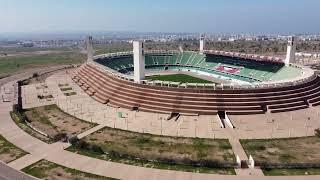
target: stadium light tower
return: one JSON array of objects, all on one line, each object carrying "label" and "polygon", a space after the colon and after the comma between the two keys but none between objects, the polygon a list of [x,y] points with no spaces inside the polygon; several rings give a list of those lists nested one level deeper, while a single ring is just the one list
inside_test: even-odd
[{"label": "stadium light tower", "polygon": [[295,63],[295,59],[296,47],[296,38],[294,36],[290,36],[288,39],[287,53],[286,56],[285,62],[284,62],[287,67],[288,65],[289,67],[290,63]]},{"label": "stadium light tower", "polygon": [[205,36],[203,33],[200,37],[200,53],[203,53],[205,49]]},{"label": "stadium light tower", "polygon": [[88,36],[86,39],[86,40],[85,44],[86,42],[87,57],[87,61],[92,61],[93,59],[94,53],[93,44],[93,40],[92,36]]},{"label": "stadium light tower", "polygon": [[133,47],[134,63],[134,80],[136,83],[140,83],[145,77],[145,58],[144,51],[143,42],[138,41],[134,41],[133,43]]}]

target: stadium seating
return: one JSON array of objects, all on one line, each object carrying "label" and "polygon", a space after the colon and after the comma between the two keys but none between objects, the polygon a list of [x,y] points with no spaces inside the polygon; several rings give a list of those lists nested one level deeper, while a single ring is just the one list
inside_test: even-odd
[{"label": "stadium seating", "polygon": [[[220,56],[205,55],[194,52],[177,52],[170,54],[146,54],[145,60],[146,68],[152,70],[165,70],[164,66],[171,66],[175,65],[180,67],[171,67],[166,69],[182,69],[181,67],[195,68],[195,69],[214,74],[228,78],[235,79],[248,82],[260,82],[265,81],[280,80],[295,76],[299,76],[300,70],[296,68],[289,67],[285,67],[279,63],[275,64],[271,64],[266,62],[259,62],[236,59],[237,58],[228,58]],[[133,70],[133,59],[132,54],[124,57],[118,58],[112,58],[100,59],[94,60],[97,62],[112,69],[116,70],[122,73],[128,73]],[[226,67],[232,67],[236,71],[223,71]],[[163,66],[161,67],[155,67],[157,66]]]},{"label": "stadium seating", "polygon": [[138,84],[120,79],[101,71],[94,64],[85,64],[78,70],[73,78],[77,84],[96,100],[102,103],[110,103],[111,105],[130,109],[137,108],[142,111],[165,113],[177,112],[181,113],[202,114],[217,114],[218,111],[224,111],[230,114],[257,114],[269,112],[274,113],[289,111],[306,108],[310,106],[316,106],[320,104],[320,77],[315,77],[312,81],[297,85],[284,87],[252,89],[231,89],[223,90],[203,89],[181,88],[176,88],[153,86]]},{"label": "stadium seating", "polygon": [[155,65],[155,63],[152,56],[145,56],[145,63],[146,67]]}]

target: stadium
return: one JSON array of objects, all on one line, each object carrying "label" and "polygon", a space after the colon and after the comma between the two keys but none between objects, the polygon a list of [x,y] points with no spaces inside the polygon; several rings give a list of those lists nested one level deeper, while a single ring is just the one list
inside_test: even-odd
[{"label": "stadium", "polygon": [[[200,52],[168,51],[143,51],[143,43],[138,43],[141,48],[130,52],[123,52],[91,56],[92,59],[78,69],[73,76],[73,80],[94,99],[102,103],[137,111],[142,111],[160,113],[168,113],[174,115],[182,114],[191,115],[212,115],[219,114],[223,120],[225,115],[241,115],[275,113],[299,110],[320,104],[319,91],[319,78],[311,69],[294,64],[295,45],[294,38],[289,39],[287,59],[247,54],[209,50],[204,49],[204,37],[200,41]],[[173,77],[173,81],[161,81],[156,78],[166,74],[184,74],[208,81],[203,83],[180,82]],[[135,78],[136,74],[141,77]],[[147,77],[156,77],[154,79]]]},{"label": "stadium", "polygon": [[[141,41],[132,41],[133,51],[94,55],[93,37],[86,38],[87,61],[83,64],[49,68],[38,74],[21,74],[21,79],[5,83],[0,90],[2,99],[0,115],[5,118],[0,129],[6,137],[31,155],[14,160],[14,151],[6,151],[7,162],[27,173],[35,168],[41,171],[48,166],[70,168],[87,173],[120,179],[139,179],[147,174],[158,179],[182,179],[195,177],[195,179],[236,179],[240,176],[247,177],[276,176],[270,179],[284,179],[278,175],[294,175],[319,174],[320,120],[319,122],[320,84],[319,76],[311,68],[299,65],[295,59],[296,42],[294,37],[289,37],[287,49],[287,54],[285,58],[211,50],[205,49],[205,37],[201,35],[199,51],[148,50],[148,44]],[[164,177],[157,178],[158,174]]]}]

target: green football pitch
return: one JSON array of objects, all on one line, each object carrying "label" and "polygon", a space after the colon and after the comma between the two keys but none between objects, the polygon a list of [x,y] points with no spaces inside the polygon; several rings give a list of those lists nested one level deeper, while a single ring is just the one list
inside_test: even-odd
[{"label": "green football pitch", "polygon": [[203,79],[201,79],[191,76],[183,74],[174,74],[172,75],[163,75],[147,76],[146,79],[148,80],[152,80],[169,81],[175,82],[188,83],[214,83]]}]

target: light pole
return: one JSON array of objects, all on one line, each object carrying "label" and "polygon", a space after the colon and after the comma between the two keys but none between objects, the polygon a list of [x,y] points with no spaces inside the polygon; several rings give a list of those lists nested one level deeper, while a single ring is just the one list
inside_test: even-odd
[{"label": "light pole", "polygon": [[273,138],[274,128],[274,124],[275,120],[273,118],[272,120],[272,129],[271,138]]},{"label": "light pole", "polygon": [[309,122],[311,118],[309,117],[308,117],[305,125],[306,127],[306,136],[308,136],[308,130],[309,126],[308,128],[308,122]]},{"label": "light pole", "polygon": [[163,135],[163,118],[160,118],[161,124],[161,135]]}]

